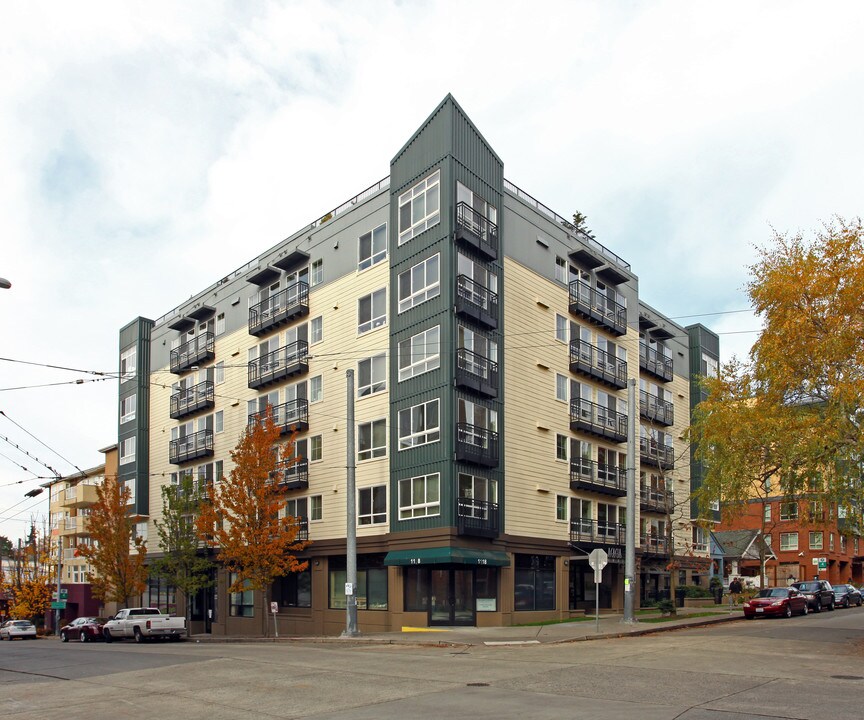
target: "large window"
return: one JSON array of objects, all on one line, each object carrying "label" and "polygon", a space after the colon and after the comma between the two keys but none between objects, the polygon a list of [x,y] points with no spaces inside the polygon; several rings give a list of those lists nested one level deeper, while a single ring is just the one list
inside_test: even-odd
[{"label": "large window", "polygon": [[136,456],[136,437],[131,437],[121,441],[120,445],[119,460],[120,465],[133,462]]},{"label": "large window", "polygon": [[440,170],[432,174],[399,197],[399,236],[398,243],[401,245],[427,229],[437,224],[440,220]]},{"label": "large window", "polygon": [[[355,595],[358,609],[369,610],[387,610],[388,606],[387,575],[387,569],[384,565],[384,555],[357,555],[357,584]],[[343,555],[329,558],[329,608],[334,609],[342,609],[346,607],[345,585],[347,581],[346,559]]]},{"label": "large window", "polygon": [[134,378],[136,374],[137,358],[137,346],[133,345],[122,352],[120,358],[120,382]]},{"label": "large window", "polygon": [[361,334],[382,326],[386,323],[386,289],[382,288],[370,294],[360,298],[358,301],[358,333]]},{"label": "large window", "polygon": [[363,235],[359,238],[358,257],[358,269],[363,270],[385,259],[387,254],[387,226],[386,223]]},{"label": "large window", "polygon": [[357,429],[358,461],[368,460],[386,456],[386,438],[387,432],[385,419],[379,419],[370,422],[360,423]]},{"label": "large window", "polygon": [[398,313],[403,312],[430,299],[437,297],[440,293],[440,273],[439,264],[440,254],[436,254],[415,265],[398,276]]},{"label": "large window", "polygon": [[[229,615],[233,617],[254,617],[254,591],[249,587],[251,582],[247,579],[243,581],[243,590],[239,592],[229,592]],[[229,572],[228,581],[230,588],[238,579],[238,574],[234,572]]]},{"label": "large window", "polygon": [[518,611],[555,610],[555,556],[516,554],[514,558],[515,571],[514,576],[514,609]]},{"label": "large window", "polygon": [[136,407],[137,395],[130,395],[130,396],[123,398],[120,403],[120,422],[124,423],[135,419],[136,411]]},{"label": "large window", "polygon": [[823,549],[823,542],[824,544],[823,535],[823,531],[809,531],[809,548],[813,550],[819,550]]},{"label": "large window", "polygon": [[438,368],[440,364],[440,326],[435,326],[399,343],[398,348],[399,376],[400,381],[413,377]]},{"label": "large window", "polygon": [[358,491],[358,523],[360,526],[377,524],[383,524],[387,522],[386,485],[373,486],[375,487],[361,488]]},{"label": "large window", "polygon": [[305,571],[291,572],[275,581],[272,590],[272,599],[283,607],[290,607],[307,608],[311,607],[312,581],[311,570],[307,567]]},{"label": "large window", "polygon": [[797,502],[787,502],[785,503],[781,503],[780,508],[780,520],[785,521],[794,520],[798,518],[798,506]]},{"label": "large window", "polygon": [[361,360],[358,364],[358,386],[357,391],[358,397],[363,397],[384,391],[386,388],[386,376],[387,372],[386,361],[386,352],[381,354]]},{"label": "large window", "polygon": [[789,550],[798,550],[798,532],[791,532],[789,533],[780,533],[780,551]]},{"label": "large window", "polygon": [[148,584],[144,601],[147,607],[154,607],[164,614],[175,614],[177,611],[174,586],[170,585],[165,578],[151,577],[148,580]]},{"label": "large window", "polygon": [[435,400],[413,406],[399,411],[398,419],[399,425],[399,450],[440,441],[439,400]]},{"label": "large window", "polygon": [[399,517],[403,520],[420,517],[435,516],[440,514],[440,477],[438,473],[399,480]]}]

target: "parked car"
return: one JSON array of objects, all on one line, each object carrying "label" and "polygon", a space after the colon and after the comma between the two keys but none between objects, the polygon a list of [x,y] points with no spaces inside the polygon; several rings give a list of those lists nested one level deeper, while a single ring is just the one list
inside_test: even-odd
[{"label": "parked car", "polygon": [[812,581],[801,581],[793,583],[791,587],[795,588],[805,596],[807,600],[809,609],[814,612],[821,612],[823,608],[834,611],[835,601],[833,589],[829,581],[819,580]]},{"label": "parked car", "polygon": [[80,617],[60,629],[60,637],[63,643],[71,640],[78,640],[82,642],[94,641],[103,639],[102,627],[107,622],[107,618],[97,617]]},{"label": "parked car", "polygon": [[794,588],[788,587],[770,587],[760,591],[756,597],[744,602],[743,609],[745,618],[750,619],[759,616],[790,617],[794,614],[806,615],[809,611],[808,601],[804,595]]},{"label": "parked car", "polygon": [[847,584],[833,585],[835,604],[838,607],[844,607],[848,608],[852,605],[856,605],[860,607],[862,604],[862,597],[861,592],[851,585]]},{"label": "parked car", "polygon": [[136,642],[143,642],[148,639],[163,639],[180,640],[185,633],[185,618],[168,616],[161,613],[158,608],[131,608],[121,610],[112,618],[105,623],[102,630],[105,641],[110,643],[115,639],[134,638]]},{"label": "parked car", "polygon": [[37,636],[36,628],[33,623],[27,620],[8,620],[0,626],[0,640],[12,640],[16,638],[25,639],[31,638],[35,639]]}]

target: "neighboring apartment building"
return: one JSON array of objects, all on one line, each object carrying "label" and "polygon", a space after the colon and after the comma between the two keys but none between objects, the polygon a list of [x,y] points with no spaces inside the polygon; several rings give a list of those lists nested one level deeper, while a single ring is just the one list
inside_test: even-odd
[{"label": "neighboring apartment building", "polygon": [[[638,279],[628,263],[502,177],[504,164],[449,95],[394,157],[390,176],[283,241],[154,322],[140,316],[120,331],[119,474],[131,491],[130,510],[142,525],[161,518],[161,486],[190,472],[202,486],[231,473],[230,452],[249,423],[270,404],[282,429],[298,428],[296,451],[301,460],[280,473],[288,515],[304,518],[309,569],[276,581],[271,597],[279,604],[281,633],[336,634],[345,625],[346,534],[346,369],[355,373],[359,628],[369,631],[436,625],[501,625],[565,617],[594,607],[595,585],[586,554],[600,546],[611,555],[599,587],[601,608],[622,608],[625,523],[637,523],[638,579],[654,592],[668,586],[670,552],[663,531],[671,521],[684,580],[707,566],[707,549],[694,548],[689,516],[690,456],[683,434],[690,410],[690,353],[688,332],[639,300]],[[227,592],[227,575],[219,570],[214,587],[191,599],[192,631],[239,635],[261,635],[268,620],[261,596]],[[627,413],[637,412],[637,517],[627,519],[625,509]],[[627,408],[627,382],[638,379],[637,408]],[[170,600],[171,589],[156,590]]]}]

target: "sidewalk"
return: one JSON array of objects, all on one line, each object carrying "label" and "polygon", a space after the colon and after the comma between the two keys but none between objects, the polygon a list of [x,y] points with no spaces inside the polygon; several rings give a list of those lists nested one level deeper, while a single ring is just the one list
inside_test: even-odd
[{"label": "sidewalk", "polygon": [[[199,635],[191,636],[190,642],[222,643],[293,642],[393,644],[464,646],[495,646],[564,643],[666,632],[684,627],[695,627],[743,619],[741,606],[730,611],[725,605],[712,608],[678,608],[677,615],[662,622],[646,622],[661,617],[657,615],[639,615],[633,624],[624,623],[622,614],[601,614],[598,633],[593,615],[583,621],[537,626],[413,628],[403,628],[402,631],[370,634],[361,633],[359,637],[351,638],[306,636],[271,638],[252,638]],[[715,615],[693,617],[706,612],[719,613]]]}]

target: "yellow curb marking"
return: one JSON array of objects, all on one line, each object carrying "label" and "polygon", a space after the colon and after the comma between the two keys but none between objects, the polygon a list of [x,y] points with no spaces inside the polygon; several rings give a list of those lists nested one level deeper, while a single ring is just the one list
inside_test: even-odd
[{"label": "yellow curb marking", "polygon": [[449,630],[445,629],[422,628],[414,627],[403,626],[401,629],[402,632],[428,632],[432,633],[437,632],[449,632]]}]

